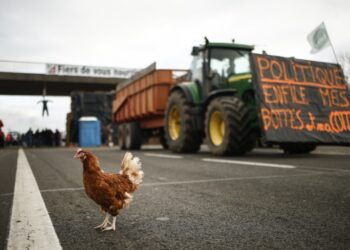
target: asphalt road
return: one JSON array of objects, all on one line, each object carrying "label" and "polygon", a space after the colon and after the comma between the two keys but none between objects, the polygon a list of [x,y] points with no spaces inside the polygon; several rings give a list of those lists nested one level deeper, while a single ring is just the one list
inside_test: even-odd
[{"label": "asphalt road", "polygon": [[[65,249],[328,249],[350,249],[350,148],[324,147],[310,155],[284,155],[277,149],[258,149],[243,157],[213,157],[204,148],[199,154],[189,154],[177,155],[155,148],[149,148],[132,153],[141,158],[145,175],[143,184],[135,194],[130,206],[117,217],[117,231],[102,232],[93,228],[102,222],[103,218],[97,205],[86,196],[82,187],[82,171],[81,162],[72,159],[75,149],[60,148],[56,149],[25,149],[24,151],[34,175],[61,246]],[[0,150],[0,249],[6,249],[9,234],[14,187],[16,180],[16,169],[18,149]],[[103,169],[107,171],[119,171],[119,163],[124,153],[116,148],[101,148],[93,150],[99,158]]]}]

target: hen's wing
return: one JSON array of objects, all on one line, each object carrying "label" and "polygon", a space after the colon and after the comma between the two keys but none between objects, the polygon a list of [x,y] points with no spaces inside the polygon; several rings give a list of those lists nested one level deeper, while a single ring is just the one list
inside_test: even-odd
[{"label": "hen's wing", "polygon": [[134,186],[133,184],[126,175],[117,174],[111,173],[105,173],[104,176],[105,176],[104,180],[117,194],[119,193],[123,194],[126,192],[133,192],[134,188]]},{"label": "hen's wing", "polygon": [[114,186],[111,186],[108,180],[108,178],[101,178],[97,181],[84,180],[85,191],[88,196],[98,204],[103,207],[108,207],[111,202],[111,200],[115,198],[116,194],[116,192],[113,187]]}]

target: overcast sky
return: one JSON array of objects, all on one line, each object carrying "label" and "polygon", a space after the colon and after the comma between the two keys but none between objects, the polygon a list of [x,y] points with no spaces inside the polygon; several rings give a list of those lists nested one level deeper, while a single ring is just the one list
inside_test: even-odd
[{"label": "overcast sky", "polygon": [[[305,38],[314,28],[324,21],[337,54],[350,53],[350,33],[348,29],[350,22],[350,0],[291,1],[265,0],[210,0],[151,0],[145,1],[121,0],[0,0],[0,60],[6,60],[120,67],[143,68],[156,60],[158,68],[189,68],[191,46],[202,43],[205,35],[212,41],[230,42],[233,37],[237,42],[256,45],[256,52],[266,51],[270,54],[331,62],[335,62],[335,58],[330,47],[316,54],[309,54],[311,49]],[[28,97],[0,96],[0,117],[5,125],[5,131],[12,130],[26,131],[29,127],[36,128],[48,128],[65,130],[65,120],[70,108],[70,97],[47,97],[54,102],[49,104],[50,117],[41,118],[41,107],[37,102],[41,96]]]}]

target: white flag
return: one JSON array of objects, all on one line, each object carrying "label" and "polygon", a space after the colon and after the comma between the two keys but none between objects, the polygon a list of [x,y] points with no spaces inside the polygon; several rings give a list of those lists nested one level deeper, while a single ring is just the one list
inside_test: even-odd
[{"label": "white flag", "polygon": [[328,34],[325,26],[323,22],[318,26],[307,36],[307,39],[310,44],[312,48],[311,53],[316,53],[330,45],[330,42]]}]

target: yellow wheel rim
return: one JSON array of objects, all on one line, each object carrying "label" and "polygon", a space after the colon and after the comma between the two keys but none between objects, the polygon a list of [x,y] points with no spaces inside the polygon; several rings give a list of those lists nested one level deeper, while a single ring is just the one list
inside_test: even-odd
[{"label": "yellow wheel rim", "polygon": [[215,112],[211,113],[209,124],[209,128],[210,138],[212,142],[215,146],[218,146],[222,144],[224,140],[225,130],[225,125],[223,117],[221,112],[217,111],[213,111]]},{"label": "yellow wheel rim", "polygon": [[169,133],[172,140],[177,140],[179,137],[180,136],[181,122],[179,109],[175,106],[173,106],[170,111],[169,115],[168,122]]}]

